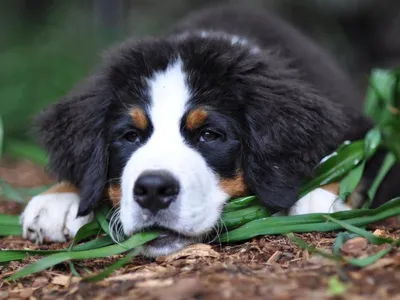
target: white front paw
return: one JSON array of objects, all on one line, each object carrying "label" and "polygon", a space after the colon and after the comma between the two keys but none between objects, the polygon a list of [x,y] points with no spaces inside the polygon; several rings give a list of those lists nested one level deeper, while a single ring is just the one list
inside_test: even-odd
[{"label": "white front paw", "polygon": [[341,211],[350,210],[351,208],[346,204],[335,194],[321,188],[317,188],[306,195],[297,201],[289,210],[288,215],[300,215],[314,213],[332,213]]},{"label": "white front paw", "polygon": [[44,241],[49,242],[64,242],[71,238],[73,238],[78,230],[84,225],[93,219],[93,214],[83,217],[76,218],[80,199],[78,195],[74,193],[53,193],[49,194],[39,195],[31,199],[21,216],[20,221],[23,228],[23,238],[28,239],[40,244]]}]

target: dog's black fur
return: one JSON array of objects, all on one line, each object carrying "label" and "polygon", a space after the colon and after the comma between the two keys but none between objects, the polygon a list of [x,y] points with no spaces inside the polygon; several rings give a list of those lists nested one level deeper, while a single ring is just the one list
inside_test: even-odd
[{"label": "dog's black fur", "polygon": [[[267,12],[254,12],[241,8],[220,8],[202,11],[188,17],[170,31],[158,37],[126,42],[112,51],[92,77],[77,90],[43,112],[38,118],[39,136],[50,157],[50,170],[61,180],[69,181],[79,187],[81,196],[79,215],[87,215],[102,197],[108,179],[119,177],[126,160],[136,148],[119,139],[124,131],[124,121],[120,116],[126,105],[146,103],[149,96],[145,92],[145,77],[149,77],[154,71],[164,70],[179,54],[189,75],[189,85],[195,96],[189,102],[194,106],[201,104],[213,108],[215,123],[225,124],[229,135],[228,144],[217,149],[197,149],[222,177],[231,178],[237,169],[242,170],[247,186],[267,205],[279,208],[287,208],[294,204],[302,179],[311,175],[319,161],[347,139],[360,139],[372,126],[372,122],[363,116],[359,107],[355,107],[354,103],[360,103],[359,96],[346,76],[335,63],[333,59],[310,40],[278,18]],[[212,30],[245,37],[249,42],[249,46],[232,45],[227,39],[216,37],[203,38],[193,33],[200,30]],[[255,45],[262,51],[254,55],[250,48]]]}]

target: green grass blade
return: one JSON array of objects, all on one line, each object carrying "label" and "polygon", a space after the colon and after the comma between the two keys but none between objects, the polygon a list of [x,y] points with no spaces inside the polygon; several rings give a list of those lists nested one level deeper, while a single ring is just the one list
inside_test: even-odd
[{"label": "green grass blade", "polygon": [[0,225],[4,225],[19,226],[19,216],[15,215],[12,215],[0,214]]},{"label": "green grass blade", "polygon": [[2,179],[0,177],[0,195],[4,196],[6,199],[14,201],[18,203],[26,203],[26,199],[24,199],[20,193],[10,185]]},{"label": "green grass blade", "polygon": [[374,155],[381,144],[382,139],[382,135],[380,129],[378,128],[373,128],[366,134],[365,139],[365,155],[367,159],[371,158]]},{"label": "green grass blade", "polygon": [[326,214],[325,218],[330,221],[335,223],[341,226],[345,229],[358,235],[367,239],[370,243],[374,244],[379,245],[387,243],[393,243],[393,240],[390,238],[386,238],[377,236],[370,232],[359,227],[354,226],[346,222],[341,221],[334,218]]},{"label": "green grass blade", "polygon": [[394,154],[392,153],[388,153],[385,157],[385,158],[379,171],[370,188],[368,191],[368,195],[369,201],[366,202],[365,206],[366,208],[370,207],[371,204],[373,200],[380,185],[385,177],[396,163],[396,158]]},{"label": "green grass blade", "polygon": [[241,209],[254,205],[258,203],[256,196],[246,196],[248,197],[244,197],[233,199],[226,204],[224,208],[224,212],[228,212]]},{"label": "green grass blade", "polygon": [[249,207],[243,209],[229,212],[224,212],[221,217],[223,224],[228,228],[232,228],[240,226],[254,220],[270,216],[273,212],[269,211],[268,209],[261,205],[257,205]]},{"label": "green grass blade", "polygon": [[104,247],[109,245],[114,244],[114,243],[110,236],[104,236],[98,238],[79,245],[74,246],[73,250],[71,250],[75,252],[78,251],[83,251],[95,249]]},{"label": "green grass blade", "polygon": [[341,147],[341,150],[333,153],[323,160],[320,166],[318,167],[316,175],[312,179],[308,179],[306,183],[302,185],[299,194],[299,199],[318,187],[338,180],[363,160],[365,151],[364,152],[365,145],[364,141],[360,140],[346,145]]},{"label": "green grass blade", "polygon": [[292,233],[287,233],[286,236],[292,242],[296,244],[301,248],[310,252],[311,253],[316,253],[326,258],[337,261],[343,261],[343,259],[339,256],[323,251],[311,245],[310,245],[302,239],[296,236]]},{"label": "green grass blade", "polygon": [[[310,224],[315,223],[322,223],[326,221],[324,217],[325,214],[319,213],[312,213],[314,214],[309,214],[293,216],[280,216],[263,218],[257,219],[246,224],[239,228],[244,229],[248,227],[252,227],[248,230],[260,230],[267,227],[273,227],[285,225]],[[379,207],[374,210],[368,209],[363,209],[344,211],[330,214],[332,217],[343,220],[352,218],[356,218],[373,215],[379,212],[392,209],[396,209],[400,204],[395,198],[394,200],[390,201]],[[222,219],[225,221],[229,224],[229,220]],[[228,229],[232,229],[228,225]]]},{"label": "green grass blade", "polygon": [[11,155],[16,158],[21,158],[30,160],[40,165],[46,165],[48,161],[46,152],[41,148],[33,143],[21,140],[13,139],[8,138],[4,145],[4,152]]},{"label": "green grass blade", "polygon": [[3,122],[1,116],[0,117],[0,159],[2,156],[3,151],[4,137],[4,127]]},{"label": "green grass blade", "polygon": [[19,226],[9,225],[1,225],[0,223],[0,236],[21,236],[22,234],[22,227],[18,225]]},{"label": "green grass blade", "polygon": [[10,251],[0,250],[0,263],[8,262],[12,261],[23,260],[26,255],[26,253],[20,252],[16,252]]},{"label": "green grass blade", "polygon": [[[328,214],[314,214],[310,215],[281,217],[273,217],[252,221],[236,229],[234,229],[226,233],[221,234],[220,239],[221,242],[233,242],[245,240],[261,235],[278,234],[284,234],[292,232],[310,232],[319,231],[323,232],[337,230],[342,228],[341,225],[331,222],[306,223],[305,221],[309,218],[315,220],[318,218],[323,218]],[[373,222],[380,221],[396,215],[400,214],[400,198],[397,198],[376,209],[342,212],[332,213],[329,215],[337,219],[346,219],[346,223],[356,226],[363,226]],[[290,220],[295,217],[303,217],[304,223],[289,222]],[[345,218],[350,215],[349,212],[353,212],[353,218]],[[289,225],[281,224],[286,219]],[[275,218],[280,218],[280,222],[276,222]]]},{"label": "green grass blade", "polygon": [[81,241],[91,236],[100,234],[101,233],[101,229],[97,221],[93,221],[91,222],[86,224],[81,227],[76,234],[69,248],[71,250],[76,248],[75,244],[76,245]]},{"label": "green grass blade", "polygon": [[26,267],[19,271],[5,280],[9,281],[15,280],[41,271],[65,261],[72,260],[79,260],[86,259],[107,257],[125,252],[128,250],[143,244],[158,237],[160,235],[156,232],[147,232],[145,233],[139,233],[134,235],[124,242],[120,244],[105,247],[92,250],[67,252],[57,253],[46,257],[41,260]]},{"label": "green grass blade", "polygon": [[57,253],[64,252],[65,252],[65,249],[61,250],[0,250],[0,263],[3,262],[10,262],[10,261],[23,259],[26,255],[40,255],[45,256]]},{"label": "green grass blade", "polygon": [[314,247],[303,240],[297,237],[292,233],[285,235],[300,247],[312,253],[316,253],[324,257],[332,260],[346,262],[359,267],[365,267],[374,263],[387,254],[395,247],[400,244],[400,239],[393,243],[388,247],[386,249],[382,250],[375,254],[365,258],[346,259],[337,255],[333,254],[327,253]]},{"label": "green grass blade", "polygon": [[349,171],[346,175],[340,182],[339,190],[340,192],[339,198],[343,200],[344,200],[354,191],[361,180],[364,171],[365,165],[365,160],[363,160],[363,162],[359,165],[353,169]]},{"label": "green grass blade", "polygon": [[[27,254],[33,255],[37,255],[46,256],[58,253],[66,252],[70,249],[61,249],[57,250],[0,250],[0,262],[7,262],[11,261],[15,257],[20,257],[20,259],[24,258]],[[94,240],[92,240],[74,247],[72,252],[84,251],[91,250],[104,247],[113,244],[112,240],[109,236],[105,236]]]},{"label": "green grass blade", "polygon": [[77,271],[72,261],[70,261],[69,264],[70,270],[73,275],[77,277],[80,277],[80,275]]},{"label": "green grass blade", "polygon": [[109,224],[106,218],[110,211],[110,208],[107,206],[101,206],[96,212],[96,219],[99,224],[101,228],[106,234],[110,235],[109,228]]},{"label": "green grass blade", "polygon": [[384,249],[373,255],[363,258],[358,258],[350,259],[349,261],[350,263],[359,267],[365,267],[370,265],[376,262],[383,257],[393,250],[396,246],[400,245],[400,239],[398,239],[385,249]]},{"label": "green grass blade", "polygon": [[133,257],[138,255],[139,251],[135,249],[131,251],[125,256],[96,275],[85,278],[84,280],[90,282],[95,282],[100,281],[112,274],[113,272],[122,267],[130,261]]}]

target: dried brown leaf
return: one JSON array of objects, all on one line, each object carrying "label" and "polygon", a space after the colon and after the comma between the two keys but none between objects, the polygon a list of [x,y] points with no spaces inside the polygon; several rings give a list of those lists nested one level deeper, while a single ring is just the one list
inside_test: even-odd
[{"label": "dried brown leaf", "polygon": [[219,258],[220,254],[214,250],[212,248],[210,245],[202,244],[195,244],[185,248],[179,252],[168,256],[164,256],[157,258],[157,262],[161,263],[162,262],[169,262],[180,259],[185,258],[185,259],[190,258],[197,258],[204,257]]},{"label": "dried brown leaf", "polygon": [[341,250],[344,254],[349,255],[359,256],[363,254],[364,250],[366,250],[368,245],[368,241],[364,238],[362,237],[358,237],[349,240],[342,245]]}]

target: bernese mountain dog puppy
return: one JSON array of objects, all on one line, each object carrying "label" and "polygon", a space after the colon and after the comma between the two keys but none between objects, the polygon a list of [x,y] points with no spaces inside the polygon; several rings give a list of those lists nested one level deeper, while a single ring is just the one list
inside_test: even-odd
[{"label": "bernese mountain dog puppy", "polygon": [[233,197],[255,194],[262,203],[290,214],[339,211],[350,208],[326,188],[319,188],[296,202],[301,180],[312,175],[320,160],[333,151],[344,141],[362,138],[373,125],[360,111],[360,97],[350,81],[327,53],[297,30],[270,12],[257,12],[241,8],[219,7],[194,13],[160,36],[127,41],[109,52],[100,67],[74,91],[38,116],[39,138],[49,154],[49,167],[60,183],[30,201],[21,217],[24,237],[39,243],[63,241],[74,236],[79,228],[92,219],[95,205],[105,198],[109,198],[115,207],[111,230],[116,240],[150,228],[159,228],[164,234],[143,248],[143,254],[154,257],[174,252],[191,243],[200,241],[211,232],[219,219],[225,203]]}]

